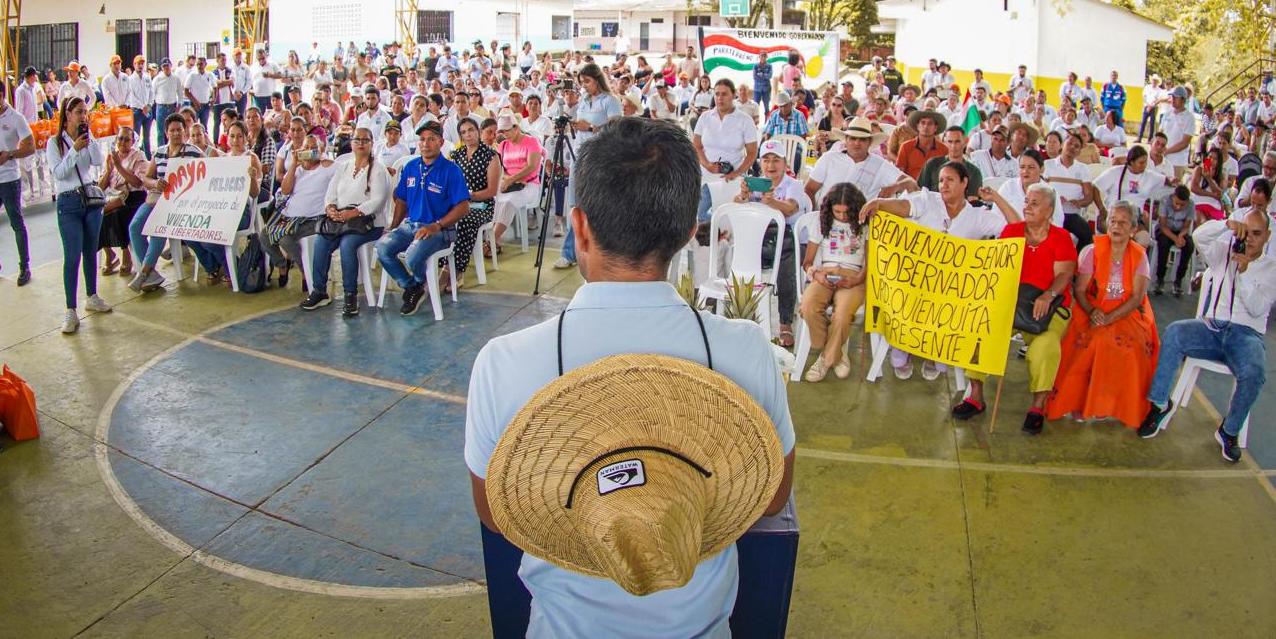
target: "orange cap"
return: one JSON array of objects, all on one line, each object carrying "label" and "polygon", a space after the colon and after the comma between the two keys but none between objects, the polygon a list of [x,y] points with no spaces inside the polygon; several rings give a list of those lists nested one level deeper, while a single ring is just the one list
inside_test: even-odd
[{"label": "orange cap", "polygon": [[63,70],[71,72],[78,73],[81,71],[81,67],[79,63],[75,61],[71,61]]}]

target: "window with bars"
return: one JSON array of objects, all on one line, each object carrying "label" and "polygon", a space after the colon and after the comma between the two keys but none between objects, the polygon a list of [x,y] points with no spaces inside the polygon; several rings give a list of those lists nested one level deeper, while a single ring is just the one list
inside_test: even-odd
[{"label": "window with bars", "polygon": [[170,57],[169,46],[169,19],[146,19],[146,55],[148,59],[157,63],[164,58]]},{"label": "window with bars", "polygon": [[453,41],[453,11],[427,10],[418,10],[417,21],[417,41],[421,44],[428,44],[447,43]]},{"label": "window with bars", "polygon": [[20,69],[31,65],[42,72],[52,69],[58,71],[59,78],[64,78],[66,73],[60,70],[69,62],[78,58],[78,23],[61,23],[57,24],[29,25],[20,27],[20,34],[14,29],[10,29],[11,37],[20,36],[18,57]]},{"label": "window with bars", "polygon": [[687,26],[711,26],[711,16],[707,15],[688,15],[686,22]]}]

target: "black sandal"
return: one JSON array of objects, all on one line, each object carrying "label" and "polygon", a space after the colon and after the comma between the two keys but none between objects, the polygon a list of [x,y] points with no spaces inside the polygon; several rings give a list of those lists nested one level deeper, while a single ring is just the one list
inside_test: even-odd
[{"label": "black sandal", "polygon": [[961,421],[969,420],[985,411],[985,406],[981,403],[969,398],[964,398],[962,402],[952,408],[951,413],[954,418]]}]

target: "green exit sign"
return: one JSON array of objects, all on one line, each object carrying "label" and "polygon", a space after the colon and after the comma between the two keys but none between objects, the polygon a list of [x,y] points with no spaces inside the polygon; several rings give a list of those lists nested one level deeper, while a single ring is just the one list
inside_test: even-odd
[{"label": "green exit sign", "polygon": [[720,0],[720,17],[748,17],[750,8],[749,5],[749,0]]}]

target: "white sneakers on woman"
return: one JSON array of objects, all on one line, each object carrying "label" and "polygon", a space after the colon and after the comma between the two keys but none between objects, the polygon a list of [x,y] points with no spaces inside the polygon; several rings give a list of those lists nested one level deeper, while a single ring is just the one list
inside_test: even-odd
[{"label": "white sneakers on woman", "polygon": [[77,332],[79,325],[79,319],[76,311],[72,309],[67,309],[64,318],[61,328],[61,332],[64,334],[71,334]]},{"label": "white sneakers on woman", "polygon": [[[77,311],[73,309],[68,309],[65,313],[62,325],[60,331],[65,334],[71,334],[77,332],[80,322]],[[86,310],[98,313],[107,313],[113,311],[112,307],[99,296],[95,294],[88,298],[85,305]]]},{"label": "white sneakers on woman", "polygon": [[[823,380],[827,376],[828,368],[822,358],[817,358],[805,375],[806,382],[818,382]],[[833,369],[835,376],[839,379],[846,379],[850,376],[851,368],[849,361],[844,357]]]}]

